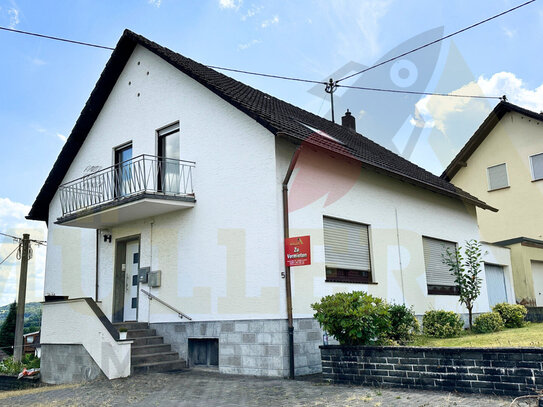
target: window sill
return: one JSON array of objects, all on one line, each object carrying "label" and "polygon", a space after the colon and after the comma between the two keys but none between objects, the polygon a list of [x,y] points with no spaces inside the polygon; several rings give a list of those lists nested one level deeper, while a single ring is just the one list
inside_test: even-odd
[{"label": "window sill", "polygon": [[379,284],[376,282],[367,282],[357,281],[353,281],[330,279],[325,279],[325,282],[328,283],[339,283],[356,284],[375,285]]},{"label": "window sill", "polygon": [[486,192],[492,192],[502,190],[511,188],[510,187],[510,185],[507,186],[493,189],[486,190],[488,191]]}]

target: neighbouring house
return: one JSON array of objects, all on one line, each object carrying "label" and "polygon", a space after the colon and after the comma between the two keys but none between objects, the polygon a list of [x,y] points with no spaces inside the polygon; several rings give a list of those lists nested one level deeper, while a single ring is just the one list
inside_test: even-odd
[{"label": "neighbouring house", "polygon": [[[152,368],[173,367],[165,358],[174,352],[191,364],[216,365],[224,373],[284,376],[321,371],[320,351],[322,334],[310,305],[326,295],[340,291],[364,290],[388,300],[413,306],[417,315],[438,308],[463,312],[452,276],[440,260],[444,249],[479,237],[475,209],[495,211],[493,207],[355,132],[355,119],[347,111],[340,126],[248,86],[127,30],[122,36],[27,217],[49,224],[41,339],[43,381],[57,383],[106,375],[109,379]],[[285,237],[301,237],[307,246],[309,235],[311,264],[285,268]],[[509,250],[489,245],[487,257],[500,264],[509,264]],[[475,313],[490,310],[484,282],[482,295],[475,305]],[[134,330],[129,341],[119,341],[117,328],[124,324]],[[149,362],[158,353],[165,359]]]},{"label": "neighbouring house", "polygon": [[28,333],[23,335],[23,350],[24,354],[32,354],[38,357],[42,356],[41,355],[40,338],[40,331]]},{"label": "neighbouring house", "polygon": [[[499,212],[476,210],[482,239],[495,245],[510,248],[513,271],[514,290],[516,294],[516,302],[531,306],[543,306],[543,218],[541,214],[541,207],[543,203],[543,114],[533,112],[502,100],[493,110],[442,174],[442,178],[467,191],[480,197],[491,206],[498,208]],[[503,268],[490,265],[487,269],[487,277],[496,297],[504,297],[500,293],[503,289]]]}]

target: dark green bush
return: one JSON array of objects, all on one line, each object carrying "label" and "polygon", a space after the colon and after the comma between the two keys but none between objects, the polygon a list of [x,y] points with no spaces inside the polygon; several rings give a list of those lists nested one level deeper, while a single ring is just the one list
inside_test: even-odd
[{"label": "dark green bush", "polygon": [[495,312],[490,312],[482,314],[476,318],[473,327],[473,331],[477,333],[489,333],[499,331],[504,329],[504,323],[499,313]]},{"label": "dark green bush", "polygon": [[423,317],[423,334],[434,337],[442,338],[458,336],[462,331],[464,324],[459,315],[451,311],[437,310],[432,310],[425,313]]},{"label": "dark green bush", "polygon": [[391,330],[390,318],[387,304],[381,299],[360,291],[348,293],[339,293],[322,298],[320,302],[311,305],[315,312],[314,316],[322,328],[337,339],[342,344],[353,345],[383,344],[388,342],[388,336]]},{"label": "dark green bush", "polygon": [[396,304],[391,304],[388,309],[391,325],[391,330],[388,337],[393,341],[403,345],[409,342],[413,339],[414,335],[418,333],[420,328],[418,321],[412,309],[404,305]]},{"label": "dark green bush", "polygon": [[527,310],[525,306],[517,304],[499,303],[494,306],[492,310],[500,315],[504,323],[505,327],[510,328],[516,328],[521,327],[525,325],[525,318],[527,314]]}]

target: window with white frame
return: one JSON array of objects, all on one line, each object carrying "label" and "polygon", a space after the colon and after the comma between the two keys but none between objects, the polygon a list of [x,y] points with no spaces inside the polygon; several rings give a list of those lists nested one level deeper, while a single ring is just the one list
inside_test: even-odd
[{"label": "window with white frame", "polygon": [[455,282],[455,278],[449,269],[449,266],[443,263],[443,257],[448,250],[454,253],[456,249],[456,243],[428,237],[423,237],[423,246],[426,274],[428,294],[451,295],[458,295],[458,288]]},{"label": "window with white frame", "polygon": [[366,283],[372,282],[369,237],[369,229],[368,225],[351,222],[328,217],[324,217],[323,221],[326,271],[326,282]]},{"label": "window with white frame", "polygon": [[495,165],[487,168],[488,182],[488,191],[496,190],[504,188],[509,187],[509,183],[507,171],[507,167],[505,163],[497,165]]},{"label": "window with white frame", "polygon": [[543,153],[538,153],[540,154],[532,155],[530,158],[531,167],[532,173],[532,180],[542,180],[543,178]]}]

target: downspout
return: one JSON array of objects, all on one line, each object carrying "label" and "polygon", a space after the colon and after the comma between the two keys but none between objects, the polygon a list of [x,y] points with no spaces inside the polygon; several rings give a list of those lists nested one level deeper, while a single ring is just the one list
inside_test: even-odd
[{"label": "downspout", "polygon": [[[288,326],[289,375],[289,379],[294,379],[295,374],[294,355],[294,331],[292,309],[292,301],[291,284],[290,267],[285,263],[285,273],[286,295]],[[283,216],[284,236],[284,241],[289,238],[289,225],[288,202],[288,186],[291,176],[300,154],[302,147],[300,144],[297,148],[292,157],[284,180],[282,184]]]},{"label": "downspout", "polygon": [[98,302],[99,284],[99,243],[100,231],[98,228],[96,231],[96,245],[95,266],[95,301]]}]

